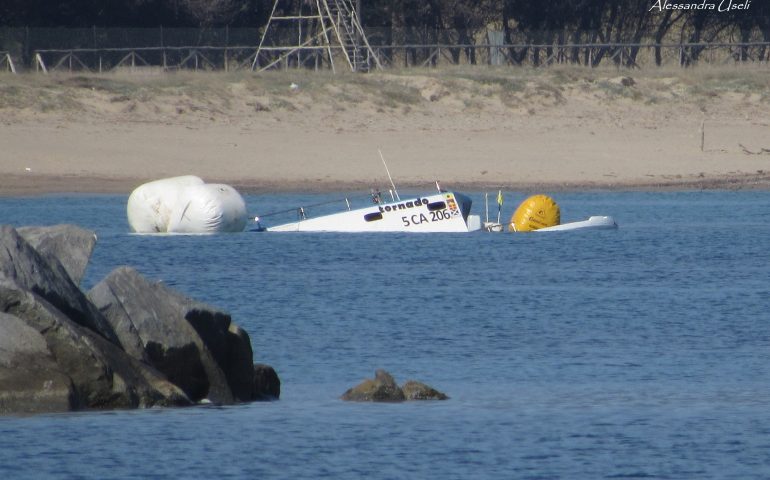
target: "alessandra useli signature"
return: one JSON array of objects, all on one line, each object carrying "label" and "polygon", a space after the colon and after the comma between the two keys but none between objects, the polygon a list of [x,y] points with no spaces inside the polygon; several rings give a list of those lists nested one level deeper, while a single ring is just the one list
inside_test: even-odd
[{"label": "alessandra useli signature", "polygon": [[745,0],[741,2],[733,0],[720,0],[718,4],[716,2],[704,0],[700,3],[696,2],[686,3],[671,3],[667,0],[656,0],[652,5],[648,11],[679,10],[714,10],[719,12],[723,12],[743,10],[748,10],[751,4],[751,0]]}]

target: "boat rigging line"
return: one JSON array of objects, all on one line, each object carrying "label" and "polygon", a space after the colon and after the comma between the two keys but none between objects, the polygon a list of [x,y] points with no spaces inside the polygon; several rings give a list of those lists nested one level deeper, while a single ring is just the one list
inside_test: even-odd
[{"label": "boat rigging line", "polygon": [[394,193],[395,191],[395,199],[400,202],[400,197],[398,193],[394,183],[387,165],[383,155],[381,149],[378,149],[378,152],[384,165],[389,179]]},{"label": "boat rigging line", "polygon": [[[306,211],[312,208],[341,203],[344,202],[349,212],[351,209],[350,197],[345,197],[312,204],[299,206],[275,211],[270,212],[256,216],[252,216],[252,219],[257,222],[262,218],[296,212],[300,216],[306,215]],[[360,201],[364,197],[361,197]]]}]

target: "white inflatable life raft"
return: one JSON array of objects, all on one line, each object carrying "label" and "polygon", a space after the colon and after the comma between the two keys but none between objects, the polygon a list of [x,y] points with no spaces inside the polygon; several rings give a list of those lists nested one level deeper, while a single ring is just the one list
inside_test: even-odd
[{"label": "white inflatable life raft", "polygon": [[244,229],[247,219],[245,202],[239,193],[229,185],[219,184],[207,184],[197,176],[181,176],[153,181],[139,186],[130,194],[127,205],[127,213],[129,225],[132,231],[138,233],[206,233],[239,232]]}]

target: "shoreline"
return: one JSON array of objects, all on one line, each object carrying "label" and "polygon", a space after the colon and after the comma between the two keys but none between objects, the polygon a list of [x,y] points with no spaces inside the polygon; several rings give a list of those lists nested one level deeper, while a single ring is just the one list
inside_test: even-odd
[{"label": "shoreline", "polygon": [[770,190],[770,79],[764,70],[725,68],[720,69],[627,71],[573,68],[501,69],[477,67],[354,75],[332,75],[290,71],[256,75],[211,73],[150,76],[139,73],[5,76],[0,98],[0,197],[71,193],[127,194],[148,181],[183,175],[197,175],[209,183],[226,183],[243,193],[367,191],[391,186],[377,151],[382,151],[397,187],[431,191],[438,180],[443,188],[470,191],[506,189],[528,192],[583,191]]},{"label": "shoreline", "polygon": [[[498,182],[458,181],[440,183],[443,188],[471,192],[502,190],[529,193],[578,192],[614,192],[631,191],[654,192],[685,191],[770,191],[770,172],[761,174],[744,174],[659,178],[646,181],[604,181],[560,182]],[[23,175],[4,175],[0,188],[0,198],[31,197],[51,195],[100,195],[128,195],[139,185],[155,179],[102,177],[69,175],[63,176],[27,174]],[[385,188],[387,183],[380,181],[323,181],[304,179],[291,180],[205,179],[209,183],[223,183],[232,186],[243,195],[294,193],[329,193],[367,191],[371,188]],[[399,189],[420,190],[433,190],[436,180],[421,181],[396,182]]]}]

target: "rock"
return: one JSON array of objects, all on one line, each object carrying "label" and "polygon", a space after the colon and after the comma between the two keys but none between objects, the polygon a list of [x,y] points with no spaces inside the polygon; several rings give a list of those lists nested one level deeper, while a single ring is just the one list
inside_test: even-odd
[{"label": "rock", "polygon": [[94,232],[72,225],[65,225],[46,227],[21,227],[16,230],[32,247],[44,256],[50,255],[58,260],[69,275],[75,285],[79,285],[83,277],[96,242],[96,236]]},{"label": "rock", "polygon": [[129,354],[139,360],[147,362],[165,374],[171,382],[181,387],[193,401],[207,400],[222,404],[251,400],[252,385],[246,385],[253,377],[250,340],[243,330],[230,331],[231,321],[230,316],[207,305],[188,298],[159,283],[151,283],[130,267],[119,267],[88,292],[88,297],[108,319]]},{"label": "rock", "polygon": [[280,398],[280,390],[281,384],[278,376],[273,367],[263,364],[255,364],[253,367],[253,387],[252,400],[276,400]]},{"label": "rock", "polygon": [[405,396],[391,375],[384,370],[379,369],[375,373],[375,379],[367,379],[358,385],[348,390],[342,395],[342,399],[346,401],[351,401],[394,402],[400,402],[405,400]]},{"label": "rock", "polygon": [[398,387],[393,377],[387,372],[381,369],[376,371],[374,379],[367,379],[358,385],[350,389],[343,394],[341,399],[347,401],[398,402],[416,400],[445,400],[449,398],[446,394],[442,393],[423,383],[412,380],[407,381],[402,387]]},{"label": "rock", "polygon": [[[235,399],[239,401],[270,400],[278,399],[280,395],[280,381],[272,368],[267,365],[253,365],[253,353],[250,339],[247,332],[235,324],[230,324],[228,331],[228,347],[227,364],[224,370]],[[273,387],[273,380],[277,382],[277,391]],[[272,371],[272,375],[268,371]]]},{"label": "rock", "polygon": [[249,401],[254,399],[254,378],[253,355],[250,339],[248,333],[237,325],[231,323],[228,328],[226,342],[226,362],[223,369],[234,398],[240,401]]},{"label": "rock", "polygon": [[76,403],[76,399],[71,380],[60,370],[50,352],[42,335],[23,321],[11,315],[0,313],[0,414],[15,413],[25,413],[62,412],[72,410]]},{"label": "rock", "polygon": [[[67,408],[72,411],[87,408],[95,409],[190,405],[190,401],[184,393],[153,368],[133,359],[116,345],[94,332],[72,321],[42,298],[31,292],[24,290],[6,278],[1,278],[0,283],[0,311],[4,311],[23,321],[25,325],[41,335],[59,372],[67,377],[72,386],[73,394]],[[24,384],[6,376],[6,390],[25,392]],[[28,368],[39,372],[38,363],[42,357],[36,354],[27,364]]]},{"label": "rock", "polygon": [[254,365],[250,338],[245,331],[232,323],[229,315],[144,278],[129,267],[118,268],[86,295],[76,285],[82,277],[94,245],[94,233],[64,224],[57,227],[28,227],[18,230],[0,225],[0,413],[27,413],[162,406],[182,406],[205,400],[225,404],[236,402],[279,398],[280,381],[274,370],[266,365]]},{"label": "rock", "polygon": [[403,392],[406,400],[445,400],[449,398],[447,395],[421,382],[410,380],[400,387]]},{"label": "rock", "polygon": [[14,228],[7,226],[0,226],[0,277],[6,277],[23,289],[33,292],[43,298],[73,321],[98,333],[111,342],[119,344],[118,338],[111,326],[86,298],[73,281],[65,269],[57,259],[51,255],[42,255],[29,244]]},{"label": "rock", "polygon": [[611,83],[625,87],[631,87],[635,85],[636,85],[636,81],[631,77],[627,76],[622,76],[620,77],[616,77],[609,80]]},{"label": "rock", "polygon": [[131,357],[124,352],[90,332],[84,332],[84,340],[94,349],[95,359],[108,367],[112,378],[111,385],[111,395],[105,395],[100,398],[105,400],[101,403],[89,403],[89,408],[113,409],[118,408],[148,408],[158,406],[164,407],[175,406],[188,406],[193,403],[182,389],[168,380],[163,374],[150,366]]}]

